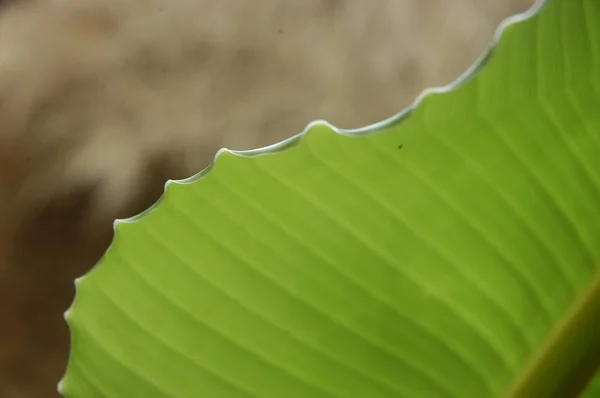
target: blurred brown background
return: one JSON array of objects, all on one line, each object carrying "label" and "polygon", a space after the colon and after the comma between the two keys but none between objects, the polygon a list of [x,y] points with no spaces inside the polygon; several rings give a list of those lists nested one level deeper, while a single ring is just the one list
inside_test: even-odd
[{"label": "blurred brown background", "polygon": [[448,83],[465,70],[488,45],[498,24],[506,17],[529,8],[533,0],[196,0],[122,0],[118,3],[112,0],[19,0],[0,2],[0,303],[0,398],[57,398],[56,385],[64,371],[68,352],[68,331],[62,315],[72,301],[73,279],[94,265],[111,240],[111,219],[133,215],[159,198],[165,179],[186,177],[205,167],[219,148],[246,149],[273,143],[297,133],[312,119],[325,119],[342,128],[358,127],[387,118],[412,102],[424,88]]}]

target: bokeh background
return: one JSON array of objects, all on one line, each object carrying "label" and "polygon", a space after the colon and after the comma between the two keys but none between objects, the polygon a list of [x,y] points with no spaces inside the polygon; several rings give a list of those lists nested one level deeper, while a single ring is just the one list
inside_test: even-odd
[{"label": "bokeh background", "polygon": [[[423,89],[449,83],[465,70],[491,42],[495,29],[504,18],[529,8],[534,0],[315,0],[191,1],[178,0],[165,3],[165,7],[195,7],[198,19],[223,16],[223,23],[212,21],[214,29],[230,24],[244,26],[246,35],[224,35],[217,48],[207,56],[217,60],[199,74],[192,74],[165,90],[165,102],[174,95],[184,109],[192,109],[187,98],[176,93],[192,79],[216,82],[224,88],[219,95],[205,95],[202,100],[199,131],[209,119],[215,127],[198,133],[212,138],[201,142],[201,150],[188,154],[192,159],[185,168],[169,168],[174,153],[164,152],[165,162],[156,162],[143,169],[146,183],[135,186],[123,206],[109,207],[106,213],[82,229],[81,222],[92,209],[94,191],[76,183],[62,185],[60,195],[49,194],[42,207],[31,202],[30,216],[13,222],[16,227],[0,229],[0,354],[0,398],[57,398],[56,385],[63,374],[68,356],[69,335],[63,316],[72,299],[74,278],[86,272],[101,256],[111,240],[111,218],[132,216],[158,199],[166,179],[185,177],[204,168],[219,147],[248,150],[293,136],[313,119],[326,119],[338,127],[354,128],[382,120],[398,112],[411,103]],[[36,53],[27,62],[41,65],[18,78],[0,64],[0,116],[7,118],[20,110],[5,105],[26,90],[45,98],[61,97],[60,91],[45,92],[33,83],[37,77],[50,73],[46,65],[63,56],[59,51],[39,51],[47,36],[61,36],[61,23],[56,23],[53,28],[24,30],[28,35],[14,33],[15,20],[33,14],[51,0],[0,1],[0,44],[13,44],[25,53]],[[132,31],[139,30],[156,41],[145,41],[149,48],[177,44],[184,36],[200,34],[184,23],[168,34],[143,23],[144,17],[132,22]],[[8,124],[0,119],[0,182],[9,181],[8,172],[20,172],[19,176],[26,179],[39,171],[8,163],[2,150],[11,144]],[[17,132],[27,136],[27,145],[38,149],[54,131],[50,123],[36,123],[35,135],[26,129]],[[66,101],[60,108],[50,108],[50,114],[77,115],[85,112],[79,103]],[[109,141],[108,146],[99,145],[95,162],[116,162]],[[69,51],[85,53],[94,45],[82,36]],[[0,191],[0,206],[9,214],[12,210],[8,190]],[[63,160],[75,152],[61,151],[60,144],[46,156]],[[114,99],[126,101],[134,92],[117,89]],[[143,16],[144,1],[120,0],[133,6]],[[179,119],[189,117],[191,124],[196,123],[196,111],[176,115]],[[85,136],[90,126],[79,124],[75,134]],[[60,81],[69,83],[72,71],[63,73]],[[138,62],[145,53],[141,52],[126,62]],[[14,83],[11,91],[2,92],[5,82]],[[165,116],[164,126],[180,121]],[[131,166],[126,163],[113,173],[119,174]],[[170,134],[156,127],[157,137]],[[111,138],[119,149],[119,135]],[[45,179],[45,183],[53,184],[52,176]],[[140,151],[137,156],[143,160],[146,153]],[[112,45],[120,46],[118,36]],[[279,61],[283,53],[288,61]],[[32,113],[23,117],[33,119]]]}]

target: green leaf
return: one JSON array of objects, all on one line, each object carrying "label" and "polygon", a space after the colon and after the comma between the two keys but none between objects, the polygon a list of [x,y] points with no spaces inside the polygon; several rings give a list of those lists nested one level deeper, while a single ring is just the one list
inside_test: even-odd
[{"label": "green leaf", "polygon": [[[72,356],[60,390],[65,397],[289,398],[488,397],[572,397],[599,364],[600,340],[600,3],[596,0],[552,0],[506,25],[494,48],[450,88],[424,93],[412,108],[383,123],[357,131],[340,132],[325,123],[314,123],[302,134],[275,147],[248,153],[220,152],[212,167],[189,181],[168,184],[162,200],[142,216],[115,223],[116,236],[105,257],[94,270],[77,281],[77,298],[66,316],[72,332]],[[587,397],[600,397],[600,383],[597,378],[588,385]]]}]

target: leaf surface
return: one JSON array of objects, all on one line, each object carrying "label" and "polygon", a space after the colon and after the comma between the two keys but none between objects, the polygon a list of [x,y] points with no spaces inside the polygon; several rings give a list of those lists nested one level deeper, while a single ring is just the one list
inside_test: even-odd
[{"label": "leaf surface", "polygon": [[[96,268],[77,282],[77,296],[66,316],[73,336],[70,363],[59,390],[68,398],[132,397],[221,398],[418,398],[555,397],[569,392],[575,374],[591,372],[600,353],[600,13],[598,0],[551,0],[506,24],[493,48],[475,66],[449,88],[425,92],[411,108],[389,120],[361,130],[341,132],[324,123],[312,123],[303,134],[277,146],[244,154],[221,151],[211,167],[188,181],[168,183],[165,195],[152,209],[134,219],[116,222],[114,243]],[[586,396],[600,396],[600,383],[597,378],[587,387]]]}]

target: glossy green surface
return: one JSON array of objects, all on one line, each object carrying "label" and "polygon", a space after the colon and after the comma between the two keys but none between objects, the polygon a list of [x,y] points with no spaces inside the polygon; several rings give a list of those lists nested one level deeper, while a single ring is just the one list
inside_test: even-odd
[{"label": "glossy green surface", "polygon": [[[325,124],[314,124],[283,153],[246,157],[222,151],[213,167],[192,184],[170,183],[160,204],[138,219],[116,223],[116,240],[97,268],[77,282],[77,297],[67,316],[73,337],[71,361],[60,391],[68,398],[132,397],[221,398],[363,398],[432,397],[483,398],[504,396],[600,270],[600,3],[596,0],[552,0],[528,20],[507,25],[500,41],[469,78],[446,93],[428,93],[410,111],[375,128],[384,132],[338,134]],[[555,357],[557,367],[543,375],[551,383],[577,364],[565,357]],[[600,396],[600,383],[596,379],[586,396]]]}]

